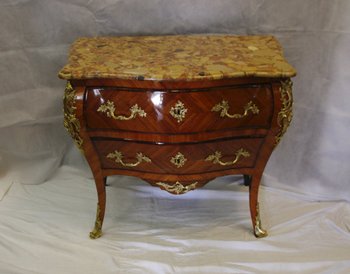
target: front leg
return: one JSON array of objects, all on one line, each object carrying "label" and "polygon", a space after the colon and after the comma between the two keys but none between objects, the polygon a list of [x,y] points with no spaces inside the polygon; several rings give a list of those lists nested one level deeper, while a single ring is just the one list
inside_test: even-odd
[{"label": "front leg", "polygon": [[96,176],[95,178],[95,182],[98,196],[98,200],[96,218],[94,229],[90,232],[90,235],[89,235],[91,239],[96,239],[102,236],[102,228],[105,212],[106,198],[106,194],[105,187],[106,177]]},{"label": "front leg", "polygon": [[252,224],[253,224],[254,234],[257,238],[262,238],[268,236],[267,231],[262,228],[260,217],[258,198],[258,193],[260,182],[260,181],[262,174],[257,174],[259,175],[253,175],[251,179],[251,182],[249,186],[249,195],[250,209]]}]

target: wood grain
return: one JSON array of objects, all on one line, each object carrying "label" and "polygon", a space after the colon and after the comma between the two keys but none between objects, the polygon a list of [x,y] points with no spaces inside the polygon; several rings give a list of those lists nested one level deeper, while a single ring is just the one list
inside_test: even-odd
[{"label": "wood grain", "polygon": [[[251,85],[247,86],[240,86],[216,88],[188,90],[174,90],[162,91],[143,89],[99,88],[88,88],[86,92],[85,117],[89,130],[104,129],[163,134],[168,134],[191,133],[233,129],[266,129],[270,126],[272,111],[272,93],[270,85]],[[116,108],[116,115],[130,116],[130,107],[136,104],[147,113],[146,117],[136,117],[129,121],[116,120],[106,115],[106,113],[98,112],[99,107],[108,101],[113,102]],[[223,101],[227,101],[229,105],[229,114],[243,114],[246,106],[251,101],[259,110],[258,114],[248,112],[246,117],[240,118],[236,118],[220,117],[220,111],[212,111],[213,107]],[[186,109],[185,118],[180,122],[170,114],[171,108],[175,106],[177,102],[182,102]]]}]

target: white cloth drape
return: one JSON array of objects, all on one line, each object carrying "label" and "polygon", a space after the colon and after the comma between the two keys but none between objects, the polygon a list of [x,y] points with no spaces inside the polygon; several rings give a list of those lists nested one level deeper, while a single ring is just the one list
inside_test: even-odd
[{"label": "white cloth drape", "polygon": [[248,188],[242,185],[242,177],[226,177],[218,179],[202,188],[184,195],[174,196],[130,177],[115,176],[108,179],[111,186],[107,188],[107,208],[102,237],[96,240],[90,240],[88,234],[94,223],[96,203],[96,195],[93,181],[85,177],[83,172],[65,166],[59,170],[51,180],[41,185],[26,185],[15,183],[0,204],[0,273],[13,274],[31,273],[40,274],[82,273],[86,274],[105,273],[155,273],[159,274],[186,273],[190,274],[249,273],[283,274],[306,273],[349,273],[350,267],[350,204],[345,202],[314,202],[307,196],[267,187],[261,187],[260,203],[262,223],[269,233],[268,238],[256,239],[252,233],[248,202]]}]

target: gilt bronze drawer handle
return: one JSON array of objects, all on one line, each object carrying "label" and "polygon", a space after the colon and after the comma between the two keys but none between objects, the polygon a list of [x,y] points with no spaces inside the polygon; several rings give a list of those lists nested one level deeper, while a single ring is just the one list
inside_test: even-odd
[{"label": "gilt bronze drawer handle", "polygon": [[137,153],[136,156],[137,161],[134,163],[124,163],[123,160],[123,154],[119,151],[115,150],[115,151],[108,154],[107,157],[107,158],[112,159],[114,159],[115,162],[122,165],[122,166],[129,167],[135,167],[142,163],[143,162],[150,163],[151,161],[151,159],[143,154],[141,153]]},{"label": "gilt bronze drawer handle", "polygon": [[195,189],[198,182],[193,183],[189,185],[185,186],[179,182],[177,181],[175,184],[171,185],[161,182],[157,182],[156,185],[158,185],[162,187],[167,191],[170,193],[175,194],[182,194],[186,193],[191,190]]},{"label": "gilt bronze drawer handle", "polygon": [[235,119],[247,117],[248,116],[250,110],[253,114],[258,114],[260,110],[258,108],[252,101],[250,101],[245,105],[243,114],[229,114],[228,111],[230,107],[228,103],[228,101],[224,100],[222,102],[217,104],[213,107],[211,111],[219,112],[220,110],[220,117],[226,117]]},{"label": "gilt bronze drawer handle", "polygon": [[171,107],[169,114],[176,119],[178,123],[182,122],[182,121],[185,117],[186,114],[188,110],[185,106],[183,102],[179,101],[174,105],[176,106]]},{"label": "gilt bronze drawer handle", "polygon": [[138,114],[141,117],[146,117],[147,113],[136,104],[134,105],[129,109],[131,113],[130,114],[129,116],[117,115],[115,115],[116,108],[113,102],[108,100],[107,103],[103,104],[101,104],[97,111],[99,112],[106,113],[107,117],[114,118],[112,119],[119,120],[130,120],[136,118]]},{"label": "gilt bronze drawer handle", "polygon": [[232,165],[236,164],[242,156],[246,158],[250,156],[250,153],[244,149],[242,148],[240,148],[240,149],[236,151],[234,160],[229,162],[223,162],[220,160],[222,157],[222,153],[219,151],[215,151],[214,154],[209,155],[205,160],[206,161],[210,161],[214,163],[215,164],[219,164],[223,166]]}]

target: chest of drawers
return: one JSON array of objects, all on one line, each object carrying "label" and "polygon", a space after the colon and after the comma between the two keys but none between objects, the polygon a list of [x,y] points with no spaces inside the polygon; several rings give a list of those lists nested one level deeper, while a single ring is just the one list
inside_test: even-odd
[{"label": "chest of drawers", "polygon": [[106,37],[78,39],[71,48],[69,62],[59,73],[60,78],[67,80],[64,101],[64,125],[87,160],[94,175],[98,196],[97,216],[94,229],[90,234],[91,239],[101,237],[106,201],[106,191],[105,184],[107,176],[120,174],[139,177],[152,185],[176,195],[201,187],[216,177],[232,174],[242,174],[249,189],[250,212],[255,236],[260,237],[267,235],[261,226],[258,202],[258,189],[264,168],[273,150],[284,134],[292,118],[292,84],[289,78],[295,75],[295,71],[284,59],[278,42],[270,36],[194,35],[182,36]]}]

